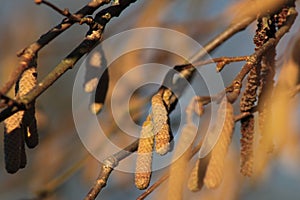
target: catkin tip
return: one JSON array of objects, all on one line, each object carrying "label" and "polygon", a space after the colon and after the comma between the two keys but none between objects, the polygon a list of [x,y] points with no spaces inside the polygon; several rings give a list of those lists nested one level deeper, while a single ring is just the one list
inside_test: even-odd
[{"label": "catkin tip", "polygon": [[203,184],[201,183],[199,171],[200,165],[200,159],[198,159],[195,164],[195,165],[192,170],[189,177],[188,181],[188,185],[187,185],[189,190],[193,192],[199,191],[202,188]]},{"label": "catkin tip", "polygon": [[92,113],[93,114],[99,114],[102,109],[103,105],[102,103],[92,103],[90,106],[90,110]]},{"label": "catkin tip", "polygon": [[151,173],[136,173],[135,178],[135,184],[138,189],[142,190],[146,189],[149,185],[150,181]]}]

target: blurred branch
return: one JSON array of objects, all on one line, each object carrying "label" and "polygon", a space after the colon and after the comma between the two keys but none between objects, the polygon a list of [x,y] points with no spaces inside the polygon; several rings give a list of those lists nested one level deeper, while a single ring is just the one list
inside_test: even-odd
[{"label": "blurred branch", "polygon": [[[19,65],[10,76],[9,79],[0,90],[0,93],[5,94],[9,91],[16,82],[19,77],[25,70],[28,66],[29,64],[35,56],[41,49],[58,36],[63,32],[72,26],[75,22],[68,19],[64,19],[63,21],[51,29],[46,33],[41,36],[38,40],[18,52],[18,56],[21,57],[20,60]],[[91,2],[90,2],[75,13],[74,16],[81,18],[87,15],[89,15],[96,11],[98,8],[105,4],[107,4],[112,0],[96,0],[98,1],[91,0]]]},{"label": "blurred branch", "polygon": [[64,183],[76,172],[80,169],[81,169],[84,164],[88,158],[88,156],[86,155],[69,168],[66,170],[61,174],[54,178],[46,184],[42,188],[37,191],[36,192],[36,199],[44,199],[54,193],[56,189]]}]

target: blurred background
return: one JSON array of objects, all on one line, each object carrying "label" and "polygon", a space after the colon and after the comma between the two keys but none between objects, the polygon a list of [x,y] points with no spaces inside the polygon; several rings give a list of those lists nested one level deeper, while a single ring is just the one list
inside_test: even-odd
[{"label": "blurred background", "polygon": [[[74,80],[80,61],[73,69],[69,71],[44,93],[38,99],[36,104],[40,143],[35,149],[27,149],[28,164],[25,168],[12,175],[5,171],[3,154],[3,134],[0,135],[0,199],[17,200],[34,198],[39,194],[46,191],[52,193],[43,199],[83,199],[93,184],[99,172],[100,163],[85,149],[77,134],[73,120],[72,111],[72,92]],[[138,27],[157,26],[179,31],[191,37],[203,45],[227,27],[231,16],[225,17],[225,11],[238,0],[215,0],[207,1],[190,0],[186,1],[174,0],[167,0],[153,1],[139,0],[123,12],[120,17],[113,19],[106,28],[103,39],[107,38],[123,31]],[[300,128],[297,122],[300,116],[300,112],[295,112],[294,118],[297,130],[288,148],[278,155],[276,160],[272,161],[265,174],[257,183],[253,180],[242,177],[239,173],[239,123],[236,124],[235,134],[228,157],[228,166],[224,182],[220,188],[214,191],[205,190],[196,193],[186,192],[186,199],[272,199],[298,199],[300,183],[300,143],[299,132]],[[44,5],[37,6],[33,0],[17,1],[7,1],[1,1],[0,15],[0,85],[3,85],[18,63],[16,52],[38,39],[41,35],[60,22],[64,18]],[[38,79],[40,80],[81,41],[88,29],[86,25],[74,25],[68,30],[48,45],[39,53],[38,66]],[[144,50],[129,53],[121,57],[110,65],[110,87],[106,101],[110,103],[110,96],[114,85],[123,74],[138,65],[151,62],[165,64],[171,66],[182,63],[183,59],[164,51],[152,50]],[[114,171],[109,178],[107,185],[97,199],[134,199],[143,192],[135,188],[133,174],[118,171]],[[248,55],[253,53],[254,47],[252,40],[256,28],[255,23],[244,31],[234,36],[212,53],[211,57]],[[141,124],[146,115],[149,108],[149,95],[156,91],[158,85],[150,85],[140,89],[139,93],[133,97],[130,104],[133,108],[132,117],[137,124]],[[103,128],[110,137],[117,138],[120,146],[125,146],[131,142],[132,138],[120,133],[113,121],[108,105],[99,116]],[[290,32],[281,41],[277,49],[278,63],[282,63],[289,53],[293,43],[293,39],[299,31],[299,19]],[[89,2],[88,0],[74,1],[68,0],[62,1],[50,0],[60,8],[67,8],[73,13]],[[242,67],[242,63],[234,63],[227,66],[222,72],[225,84],[229,84]],[[164,188],[164,183],[159,189],[147,198],[151,199],[160,199],[159,195]],[[151,185],[163,174],[164,170],[153,173]],[[178,116],[175,111],[171,119],[176,133],[176,120]],[[299,110],[300,106],[298,96],[295,110]],[[130,42],[125,41],[117,45],[130,45]],[[154,73],[148,76],[158,76]],[[3,131],[3,122],[0,127]]]}]

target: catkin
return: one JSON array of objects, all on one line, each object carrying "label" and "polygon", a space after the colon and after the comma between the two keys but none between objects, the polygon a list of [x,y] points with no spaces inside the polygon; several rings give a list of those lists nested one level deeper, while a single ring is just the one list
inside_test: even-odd
[{"label": "catkin", "polygon": [[153,125],[151,119],[148,117],[144,123],[142,127],[141,135],[137,152],[136,172],[135,173],[135,184],[138,189],[144,189],[148,187],[150,180],[151,175],[152,155],[154,140],[153,129]]},{"label": "catkin", "polygon": [[188,187],[190,191],[197,191],[201,189],[202,187],[202,185],[200,183],[199,176],[200,160],[201,159],[198,159],[195,164],[195,165],[192,170],[190,174],[190,176],[188,182]]},{"label": "catkin", "polygon": [[200,176],[200,159],[198,159],[195,164],[195,165],[192,170],[190,174],[190,176],[188,182],[188,189],[191,191],[195,192],[200,190],[203,186],[203,181]]},{"label": "catkin", "polygon": [[253,154],[254,134],[254,117],[255,116],[251,115],[245,119],[242,119],[241,130],[241,132],[242,136],[240,140],[241,144],[241,174],[245,176],[251,176],[253,171]]},{"label": "catkin", "polygon": [[167,109],[169,110],[171,105],[171,101],[174,100],[171,98],[174,98],[173,92],[169,89],[164,89],[163,91],[162,98],[165,104]]},{"label": "catkin", "polygon": [[157,94],[152,97],[152,108],[151,117],[153,122],[155,137],[155,149],[158,154],[163,155],[167,153],[169,149],[170,143],[170,134],[168,120],[168,113],[161,95]]},{"label": "catkin", "polygon": [[241,98],[240,107],[241,112],[245,112],[251,110],[255,103],[257,98],[257,90],[258,86],[259,74],[260,67],[259,65],[255,65],[250,71],[249,75],[248,75],[246,87],[244,92]]},{"label": "catkin", "polygon": [[163,124],[163,126],[161,130],[155,135],[155,150],[158,154],[163,155],[167,153],[169,151],[170,147],[170,137],[169,124],[167,123],[165,124]]},{"label": "catkin", "polygon": [[258,120],[259,130],[261,137],[260,143],[264,143],[269,144],[267,148],[269,152],[272,148],[273,144],[272,145],[272,141],[265,141],[263,140],[268,140],[266,136],[265,137],[266,131],[266,116],[269,115],[270,111],[270,107],[268,104],[268,102],[272,95],[274,88],[275,65],[275,61],[276,51],[275,46],[274,48],[270,48],[270,49],[263,58],[262,61],[263,63],[261,69],[261,80],[259,88],[258,109]]},{"label": "catkin", "polygon": [[21,168],[25,168],[25,167],[27,163],[27,161],[25,149],[25,141],[24,143],[25,134],[21,134],[21,142],[20,157],[20,163],[19,167]]},{"label": "catkin", "polygon": [[186,172],[190,156],[191,156],[191,145],[194,139],[195,135],[197,131],[197,127],[193,124],[186,124],[183,128],[174,153],[172,161],[173,161],[172,165],[170,167],[170,176],[168,182],[168,198],[166,199],[175,200],[180,200],[184,197],[182,197],[183,191],[183,185],[184,181],[186,178]]},{"label": "catkin", "polygon": [[104,71],[97,84],[95,95],[92,95],[92,101],[90,107],[90,109],[93,114],[97,114],[101,111],[104,104],[109,86],[109,72],[107,67]]},{"label": "catkin", "polygon": [[38,144],[39,136],[38,138],[37,123],[35,116],[35,110],[34,105],[27,110],[24,113],[23,118],[23,122],[22,120],[23,126],[24,136],[25,142],[28,148],[33,148],[37,146]]},{"label": "catkin", "polygon": [[[241,173],[245,176],[251,176],[252,174],[253,161],[254,129],[254,118],[255,117],[251,116],[241,120],[241,137],[240,141],[241,145]],[[241,112],[249,112],[253,107],[254,106],[257,99],[257,91],[259,83],[260,71],[260,65],[255,65],[251,70],[248,76],[245,90],[241,98],[240,107]]]},{"label": "catkin", "polygon": [[[207,188],[212,189],[218,187],[221,183],[223,178],[224,168],[224,162],[231,140],[234,128],[234,117],[232,104],[231,104],[224,99],[221,103],[218,113],[217,122],[216,123],[217,128],[214,130],[218,130],[218,126],[221,126],[221,133],[217,142],[211,152],[211,157],[207,167],[207,170],[204,179],[204,184],[205,184]],[[225,115],[224,125],[220,119],[222,119]]]},{"label": "catkin", "polygon": [[[35,102],[31,103],[30,108],[24,112],[22,123],[23,125],[23,130],[25,134],[25,139],[26,145],[30,148],[34,148],[38,143],[38,139],[37,124],[35,116],[35,110],[34,103]],[[37,83],[37,77],[36,62],[34,66],[25,71],[22,75],[20,80],[19,80],[17,96],[23,96],[30,92],[36,85]]]},{"label": "catkin", "polygon": [[[38,143],[38,135],[37,131],[35,115],[34,102],[29,105],[29,109],[25,111],[19,111],[8,118],[4,122],[4,140],[5,160],[6,170],[10,173],[14,173],[20,168],[24,168],[26,164],[26,158],[24,142],[26,142],[26,145],[30,148],[35,147]],[[37,82],[36,58],[30,63],[30,67],[22,73],[22,74],[16,85],[16,97],[21,97],[27,94],[36,86]]]},{"label": "catkin", "polygon": [[12,116],[8,118],[4,121],[5,125],[4,134],[4,143],[5,163],[5,167],[7,172],[9,173],[13,173],[17,172],[20,167],[21,159],[21,151],[22,133],[20,125],[20,114],[17,113]]}]

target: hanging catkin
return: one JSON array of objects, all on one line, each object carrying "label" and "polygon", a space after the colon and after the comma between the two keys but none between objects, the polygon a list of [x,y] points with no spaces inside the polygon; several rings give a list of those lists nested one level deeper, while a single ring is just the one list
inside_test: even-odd
[{"label": "hanging catkin", "polygon": [[188,182],[188,189],[193,192],[198,191],[202,188],[203,184],[202,180],[200,178],[200,159],[198,159],[195,164],[195,165],[192,170],[190,174],[190,176]]},{"label": "hanging catkin", "polygon": [[193,124],[186,124],[183,128],[179,138],[177,146],[176,146],[172,161],[173,161],[172,165],[170,167],[170,176],[168,182],[168,192],[167,199],[174,200],[179,200],[183,199],[183,184],[186,178],[186,172],[189,160],[191,155],[192,145],[195,135],[197,132],[197,127]]},{"label": "hanging catkin", "polygon": [[[262,141],[266,138],[262,135],[264,135],[266,122],[265,119],[267,114],[269,110],[267,103],[267,99],[270,98],[273,90],[275,71],[275,63],[276,51],[275,47],[271,47],[265,54],[262,58],[260,73],[260,79],[258,91],[258,117],[259,131],[262,136]],[[256,49],[259,49],[263,45],[271,38],[275,37],[277,22],[279,19],[277,14],[273,15],[264,16],[258,19],[258,26],[256,32],[256,40],[254,37],[254,41],[256,45]],[[258,34],[261,37],[260,42],[256,42],[259,40]]]},{"label": "hanging catkin", "polygon": [[201,190],[204,184],[204,178],[207,170],[207,166],[208,166],[210,160],[211,154],[209,154],[203,158],[198,158],[190,174],[188,181],[188,185],[187,185],[189,190],[195,192]]},{"label": "hanging catkin", "polygon": [[168,120],[168,113],[161,95],[160,92],[152,97],[152,108],[151,117],[153,122],[155,137],[155,149],[158,154],[163,155],[167,153],[169,149],[170,143],[170,134]]},{"label": "hanging catkin", "polygon": [[264,134],[266,134],[266,116],[270,115],[271,113],[270,107],[268,103],[272,95],[274,88],[275,65],[275,61],[276,51],[275,46],[274,48],[270,48],[270,49],[263,58],[262,61],[261,76],[261,80],[259,88],[258,105],[258,118],[259,132],[261,136],[260,143],[265,143],[262,145],[267,145],[266,149],[269,149],[266,151],[270,151],[273,147],[273,141],[272,141],[268,139],[272,139]]},{"label": "hanging catkin", "polygon": [[106,68],[103,73],[98,82],[97,85],[95,93],[95,95],[91,97],[93,98],[90,107],[91,112],[94,114],[98,114],[101,110],[104,104],[106,97],[109,85],[109,73],[108,68]]},{"label": "hanging catkin", "polygon": [[[14,173],[20,168],[24,168],[26,164],[26,157],[24,143],[25,142],[28,147],[31,148],[35,147],[38,143],[38,135],[37,131],[35,115],[34,102],[29,105],[29,109],[25,111],[20,111],[11,116],[4,121],[4,142],[5,160],[6,170],[10,173]],[[21,76],[16,85],[16,97],[21,97],[25,95],[29,92],[36,86],[37,80],[36,61],[36,57],[30,64],[28,69],[23,72]]]},{"label": "hanging catkin", "polygon": [[141,135],[137,152],[137,158],[135,176],[135,184],[138,189],[144,189],[148,187],[150,180],[151,175],[152,155],[154,141],[154,137],[152,120],[151,120],[149,116],[144,123],[142,127]]},{"label": "hanging catkin", "polygon": [[242,136],[240,140],[241,144],[241,168],[240,170],[242,175],[251,177],[253,170],[253,154],[254,134],[254,117],[255,116],[251,115],[244,119],[242,119],[241,128],[241,132]]},{"label": "hanging catkin", "polygon": [[225,97],[221,103],[218,113],[215,130],[221,130],[221,133],[219,137],[217,142],[213,148],[211,152],[211,157],[207,167],[206,173],[204,179],[204,183],[208,189],[212,189],[218,187],[221,183],[223,178],[224,168],[224,162],[231,140],[234,128],[234,117],[232,104],[225,100]]},{"label": "hanging catkin", "polygon": [[[251,176],[252,172],[253,161],[254,129],[254,119],[253,115],[248,117],[241,120],[241,137],[240,141],[241,145],[241,173],[245,176]],[[247,82],[245,90],[241,98],[240,107],[241,112],[250,112],[253,107],[254,106],[257,99],[257,90],[259,83],[260,68],[260,64],[256,65],[254,65],[249,74],[247,78]]]}]

